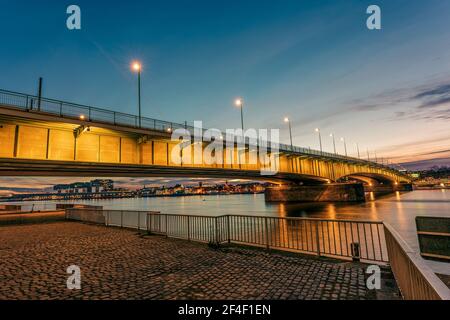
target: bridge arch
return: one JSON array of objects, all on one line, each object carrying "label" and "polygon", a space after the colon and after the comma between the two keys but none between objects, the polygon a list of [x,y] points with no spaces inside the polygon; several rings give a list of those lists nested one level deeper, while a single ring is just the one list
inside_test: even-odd
[{"label": "bridge arch", "polygon": [[347,182],[353,180],[358,182],[362,182],[363,184],[371,186],[374,185],[394,185],[400,183],[398,177],[390,176],[385,174],[377,173],[373,173],[362,172],[358,173],[355,173],[340,177],[336,182]]}]

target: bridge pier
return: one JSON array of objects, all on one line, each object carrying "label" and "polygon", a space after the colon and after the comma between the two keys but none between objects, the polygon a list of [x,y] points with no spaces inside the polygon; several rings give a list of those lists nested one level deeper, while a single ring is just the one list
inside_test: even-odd
[{"label": "bridge pier", "polygon": [[364,188],[365,192],[372,192],[377,195],[381,195],[386,194],[397,192],[397,191],[402,192],[413,191],[413,188],[412,183],[401,183],[399,184],[382,184],[364,185]]},{"label": "bridge pier", "polygon": [[363,183],[331,183],[333,184],[309,185],[305,185],[299,186],[295,185],[286,185],[269,188],[266,189],[265,194],[265,200],[268,202],[361,202],[365,201],[365,195]]}]

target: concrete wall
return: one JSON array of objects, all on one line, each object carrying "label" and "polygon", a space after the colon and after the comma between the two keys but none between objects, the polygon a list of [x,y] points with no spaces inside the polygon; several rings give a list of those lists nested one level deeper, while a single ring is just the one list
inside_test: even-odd
[{"label": "concrete wall", "polygon": [[362,184],[327,184],[325,185],[301,186],[286,186],[270,188],[266,188],[265,197],[266,201],[271,202],[353,202],[365,201],[364,188]]},{"label": "concrete wall", "polygon": [[66,219],[71,220],[87,222],[99,224],[105,224],[105,220],[104,211],[101,209],[83,209],[75,208],[73,209],[69,208],[67,209],[66,210]]}]

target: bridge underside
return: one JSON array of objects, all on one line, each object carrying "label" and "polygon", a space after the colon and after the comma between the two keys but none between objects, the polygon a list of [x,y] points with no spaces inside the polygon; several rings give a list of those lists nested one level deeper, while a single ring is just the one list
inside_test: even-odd
[{"label": "bridge underside", "polygon": [[313,176],[280,172],[274,175],[261,175],[260,171],[216,168],[181,167],[169,166],[120,164],[108,163],[88,163],[68,161],[37,160],[21,159],[10,159],[0,158],[0,176],[40,176],[57,177],[62,176],[85,177],[178,177],[201,178],[214,178],[243,179],[259,181],[265,181],[280,184],[293,184],[316,185],[328,183],[329,179]]}]

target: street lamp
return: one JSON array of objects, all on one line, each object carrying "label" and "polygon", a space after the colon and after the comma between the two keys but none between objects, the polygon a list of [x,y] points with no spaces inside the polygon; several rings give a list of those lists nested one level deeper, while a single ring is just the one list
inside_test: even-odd
[{"label": "street lamp", "polygon": [[318,128],[316,128],[315,131],[316,132],[318,133],[319,139],[320,148],[320,152],[323,153],[322,142],[320,129]]},{"label": "street lamp", "polygon": [[244,103],[242,98],[237,98],[235,101],[235,106],[239,108],[240,108],[241,112],[241,124],[242,130],[244,133],[244,126],[243,113],[243,109]]},{"label": "street lamp", "polygon": [[346,156],[348,156],[347,150],[346,141],[344,137],[340,137],[342,138],[340,140],[344,143],[345,155]]},{"label": "street lamp", "polygon": [[359,144],[357,143],[355,143],[357,150],[358,158],[362,158],[360,157],[360,153]]},{"label": "street lamp", "polygon": [[291,151],[293,151],[293,145],[292,134],[291,123],[288,117],[285,117],[284,120],[285,123],[288,123],[290,136]]},{"label": "street lamp", "polygon": [[132,70],[138,74],[138,115],[139,113],[138,119],[139,127],[141,127],[141,75],[142,65],[138,61],[134,61],[132,64]]},{"label": "street lamp", "polygon": [[335,138],[333,133],[330,133],[330,136],[333,140],[334,154],[337,154],[336,149]]}]

